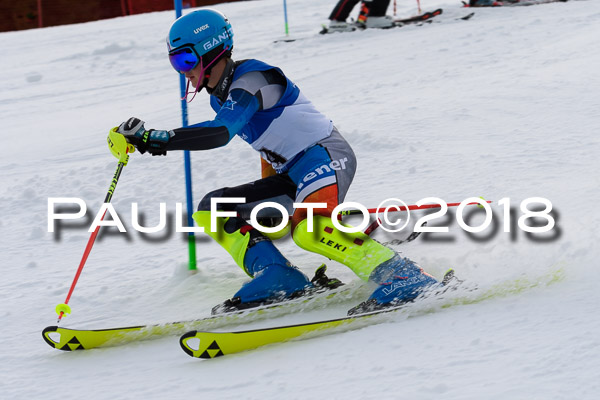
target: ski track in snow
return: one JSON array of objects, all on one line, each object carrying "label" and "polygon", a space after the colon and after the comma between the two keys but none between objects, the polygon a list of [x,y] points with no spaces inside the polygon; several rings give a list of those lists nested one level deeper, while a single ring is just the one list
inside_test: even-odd
[{"label": "ski track in snow", "polygon": [[[417,241],[397,247],[438,278],[451,266],[462,277],[487,285],[523,276],[534,281],[560,268],[566,279],[551,286],[539,286],[523,293],[410,318],[399,316],[386,323],[346,333],[270,347],[210,361],[191,359],[180,350],[176,336],[114,348],[68,353],[52,350],[41,340],[41,329],[56,322],[54,307],[65,298],[89,236],[86,222],[73,223],[58,236],[47,232],[47,197],[80,197],[86,201],[92,218],[105,196],[117,163],[105,147],[107,130],[133,115],[146,120],[147,127],[172,129],[180,124],[178,81],[166,58],[164,39],[174,13],[162,12],[60,27],[1,33],[0,115],[6,146],[0,161],[1,175],[0,253],[3,260],[0,389],[2,399],[64,399],[75,398],[108,399],[197,397],[227,399],[302,398],[521,399],[596,399],[600,391],[600,352],[597,275],[599,220],[594,201],[598,198],[600,75],[600,4],[591,0],[526,7],[479,9],[469,22],[454,19],[471,12],[452,0],[421,4],[425,10],[443,7],[442,23],[313,37],[292,43],[272,43],[284,29],[280,0],[266,0],[215,5],[230,17],[235,34],[235,59],[257,58],[281,67],[317,106],[330,117],[354,147],[360,166],[347,198],[374,208],[383,198],[398,197],[410,204],[432,195],[453,202],[477,195],[494,201],[494,217],[501,228],[489,241],[472,241],[451,221],[450,241]],[[100,328],[203,317],[215,304],[232,295],[247,278],[225,252],[203,235],[198,237],[198,274],[187,273],[187,244],[182,235],[169,232],[143,237],[131,229],[127,236],[107,230],[96,243],[71,300],[72,312],[60,325]],[[127,228],[131,228],[131,202],[138,202],[149,226],[158,223],[158,204],[164,201],[170,214],[185,197],[182,156],[174,152],[167,157],[132,156],[120,179],[112,202]],[[215,188],[243,183],[259,177],[259,157],[243,141],[236,139],[225,148],[193,154],[194,201]],[[516,210],[523,199],[538,196],[550,199],[558,215],[559,238],[538,244],[519,231],[514,239],[502,232],[502,209],[496,201],[509,196]],[[334,4],[308,0],[288,2],[291,33],[300,36],[316,32]],[[310,276],[324,258],[298,249],[290,239],[279,242],[283,252]],[[192,123],[213,117],[203,93],[189,106]],[[357,281],[346,267],[329,261],[329,274],[345,281]],[[315,316],[298,314],[256,325],[306,321]],[[397,4],[399,17],[415,13],[414,3]],[[340,308],[314,315],[339,316]],[[385,241],[395,237],[378,231],[376,238]]]}]

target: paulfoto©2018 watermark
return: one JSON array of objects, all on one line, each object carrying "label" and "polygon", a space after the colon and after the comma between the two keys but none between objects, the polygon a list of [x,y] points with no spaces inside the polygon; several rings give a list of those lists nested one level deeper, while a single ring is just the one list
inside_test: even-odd
[{"label": "paulfoto\u00a92018 watermark", "polygon": [[[459,203],[447,203],[442,199],[435,197],[426,197],[410,206],[400,199],[392,198],[382,201],[376,208],[370,209],[357,202],[346,202],[338,205],[332,212],[331,223],[342,232],[350,233],[363,231],[373,223],[371,219],[373,214],[377,224],[385,231],[391,233],[401,232],[408,226],[411,219],[411,211],[425,210],[429,213],[418,217],[411,231],[419,233],[449,233],[449,206],[456,207],[455,220],[461,229],[469,233],[483,232],[493,224],[498,225],[498,221],[493,221],[495,215],[489,202],[477,197],[470,197]],[[517,228],[527,233],[546,233],[555,229],[556,221],[551,201],[542,197],[530,197],[519,202],[519,216],[516,222]],[[279,232],[287,226],[290,216],[288,210],[284,205],[274,202],[263,202],[253,207],[248,221],[254,228],[267,233]],[[85,218],[88,208],[84,200],[75,197],[63,198],[48,198],[48,232],[55,233],[55,223],[59,220],[75,220]],[[121,233],[128,232],[113,205],[103,202],[87,232],[93,232],[99,227],[116,227]],[[167,203],[159,203],[159,223],[152,227],[142,226],[140,222],[138,203],[133,202],[131,206],[131,223],[133,230],[146,234],[159,233],[167,228]],[[222,211],[219,206],[225,204],[245,204],[245,198],[211,198],[211,231],[216,232],[217,218],[236,217],[237,213],[233,211]],[[509,198],[503,198],[495,204],[501,208],[500,216],[503,232],[508,233],[515,230],[515,206]],[[181,203],[175,203],[175,232],[188,233],[203,233],[205,228],[184,226],[183,207]],[[293,203],[294,210],[306,209],[309,233],[313,231],[313,217],[315,210],[328,207],[325,203]],[[276,209],[280,215],[281,221],[275,226],[263,226],[259,221],[259,213],[266,209]],[[475,226],[469,224],[471,218],[465,218],[466,207],[484,214],[483,222]],[[363,219],[357,226],[341,222],[337,216],[355,215]],[[78,208],[75,212],[58,211],[56,206]],[[106,214],[111,219],[104,219]]]}]

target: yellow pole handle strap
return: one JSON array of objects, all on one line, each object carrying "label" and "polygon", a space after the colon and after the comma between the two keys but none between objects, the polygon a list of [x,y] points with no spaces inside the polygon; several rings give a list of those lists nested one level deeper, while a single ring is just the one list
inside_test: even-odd
[{"label": "yellow pole handle strap", "polygon": [[135,147],[131,144],[127,142],[126,138],[121,133],[117,132],[118,127],[115,127],[110,130],[107,138],[107,142],[110,150],[113,155],[121,162],[127,165],[128,159],[128,153],[132,153],[135,151]]}]

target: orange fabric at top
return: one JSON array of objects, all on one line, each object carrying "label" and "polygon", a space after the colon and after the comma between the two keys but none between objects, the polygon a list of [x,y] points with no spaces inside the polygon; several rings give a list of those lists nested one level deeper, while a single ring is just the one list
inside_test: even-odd
[{"label": "orange fabric at top", "polygon": [[[334,208],[339,204],[338,197],[338,188],[336,183],[318,190],[306,197],[303,203],[326,203],[328,208],[318,208],[314,210],[314,215],[319,215],[327,217],[331,216]],[[292,217],[292,231],[295,229],[296,225],[307,218],[307,210],[299,208],[294,213]]]},{"label": "orange fabric at top", "polygon": [[276,175],[276,172],[270,164],[261,157],[261,176],[263,179],[268,177],[271,176]]}]

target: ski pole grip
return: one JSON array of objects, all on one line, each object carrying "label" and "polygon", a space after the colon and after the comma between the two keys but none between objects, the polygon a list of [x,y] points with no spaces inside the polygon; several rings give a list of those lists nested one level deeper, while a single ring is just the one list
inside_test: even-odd
[{"label": "ski pole grip", "polygon": [[124,136],[120,133],[117,132],[118,127],[113,127],[109,132],[107,139],[109,149],[114,156],[119,159],[119,162],[122,162],[126,166],[129,158],[128,153],[132,153],[135,151],[135,147],[132,144],[128,143]]}]

